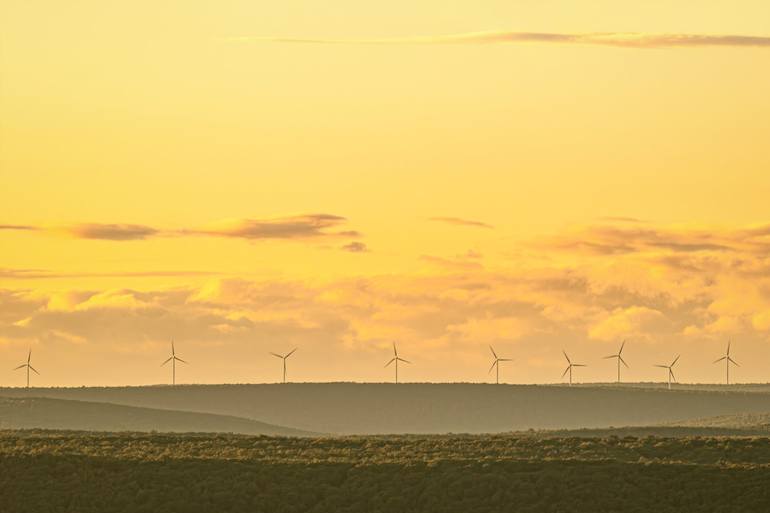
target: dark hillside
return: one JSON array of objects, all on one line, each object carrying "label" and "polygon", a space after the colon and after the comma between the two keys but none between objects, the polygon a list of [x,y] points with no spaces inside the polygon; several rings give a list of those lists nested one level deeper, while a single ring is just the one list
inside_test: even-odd
[{"label": "dark hillside", "polygon": [[231,432],[235,433],[294,436],[301,436],[310,434],[294,429],[272,425],[250,419],[203,413],[165,410],[117,405],[105,403],[43,398],[0,398],[0,429],[19,429],[32,428],[98,431],[147,431],[170,432]]}]

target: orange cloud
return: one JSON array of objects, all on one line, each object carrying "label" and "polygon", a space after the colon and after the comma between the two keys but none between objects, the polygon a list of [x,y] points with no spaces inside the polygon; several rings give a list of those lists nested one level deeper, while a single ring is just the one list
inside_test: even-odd
[{"label": "orange cloud", "polygon": [[662,312],[642,306],[632,306],[627,308],[619,308],[615,310],[595,325],[590,327],[589,334],[592,339],[611,341],[626,337],[637,338],[646,338],[651,337],[658,333],[669,330],[670,324]]},{"label": "orange cloud", "polygon": [[692,254],[710,252],[733,252],[765,254],[770,250],[770,240],[768,240],[768,228],[764,226],[754,228],[725,230],[686,228],[640,227],[611,223],[602,225],[590,226],[568,233],[561,234],[539,241],[535,246],[546,250],[604,255],[618,255],[626,253],[657,252],[657,253]]},{"label": "orange cloud", "polygon": [[111,240],[116,241],[141,240],[157,235],[160,231],[150,226],[131,224],[108,224],[88,223],[74,225],[64,228],[66,232],[76,238],[85,239]]},{"label": "orange cloud", "polygon": [[345,251],[356,253],[368,252],[369,250],[366,244],[358,241],[354,241],[349,243],[342,246],[341,249]]},{"label": "orange cloud", "polygon": [[38,229],[37,227],[28,225],[18,225],[4,224],[0,224],[0,230],[15,231],[34,231]]},{"label": "orange cloud", "polygon": [[454,225],[457,226],[461,226],[483,228],[491,229],[494,227],[492,225],[479,221],[466,219],[455,217],[432,217],[428,220]]},{"label": "orange cloud", "polygon": [[[0,225],[0,230],[14,231],[19,230],[63,233],[78,239],[84,239],[118,241],[136,241],[161,236],[209,236],[250,240],[304,240],[328,237],[361,237],[360,233],[354,230],[339,230],[348,221],[345,217],[329,214],[310,214],[297,216],[268,219],[230,219],[211,224],[199,229],[165,230],[147,225],[106,223],[84,223],[55,228],[26,225]],[[361,242],[353,242],[342,248],[348,251],[361,251],[366,248]]]},{"label": "orange cloud", "polygon": [[425,36],[373,39],[326,39],[240,36],[228,38],[232,41],[249,42],[247,41],[262,42],[317,44],[487,44],[516,43],[608,46],[630,48],[675,48],[698,47],[770,47],[770,37],[761,36],[689,34],[654,34],[611,32],[603,33],[551,33],[531,32],[491,31],[432,36]]},{"label": "orange cloud", "polygon": [[225,274],[207,271],[189,271],[185,270],[167,271],[136,271],[114,272],[59,272],[42,269],[16,269],[0,268],[0,279],[22,280],[39,279],[96,278],[107,278],[111,277],[120,278],[168,277],[203,276]]},{"label": "orange cloud", "polygon": [[335,232],[329,230],[339,227],[347,222],[346,218],[340,216],[327,214],[312,214],[299,216],[264,220],[248,219],[235,219],[219,222],[199,230],[189,232],[214,236],[255,240],[260,239],[304,239],[334,236],[343,236],[352,237],[359,236],[358,232],[348,230]]}]

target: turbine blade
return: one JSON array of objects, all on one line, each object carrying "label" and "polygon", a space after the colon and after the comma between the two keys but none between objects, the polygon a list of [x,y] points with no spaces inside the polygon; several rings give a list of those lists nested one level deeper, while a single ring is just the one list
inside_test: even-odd
[{"label": "turbine blade", "polygon": [[681,355],[678,355],[675,359],[670,366],[671,367],[672,367],[676,364],[679,359]]},{"label": "turbine blade", "polygon": [[563,353],[565,357],[569,364],[570,363],[571,365],[571,361],[568,356],[566,352],[566,351],[563,350]]},{"label": "turbine blade", "polygon": [[737,366],[741,366],[736,362],[730,357],[728,357],[728,360],[732,363]]},{"label": "turbine blade", "polygon": [[731,340],[729,341],[728,342],[728,343],[726,355],[729,357],[731,344]]},{"label": "turbine blade", "polygon": [[268,353],[274,356],[282,359],[284,358],[283,356],[273,352],[270,352]]},{"label": "turbine blade", "polygon": [[615,358],[619,357],[619,355],[609,355],[602,358],[604,359],[608,359]]},{"label": "turbine blade", "polygon": [[29,364],[22,364],[12,370],[16,370],[21,369],[27,366]]},{"label": "turbine blade", "polygon": [[586,364],[579,364],[575,363],[577,364],[572,364],[573,367],[585,367],[588,365]]},{"label": "turbine blade", "polygon": [[629,368],[629,366],[622,357],[623,356],[618,355],[619,360],[621,361],[626,368]]},{"label": "turbine blade", "polygon": [[188,362],[178,357],[174,357],[174,359],[183,363],[188,364],[189,364]]},{"label": "turbine blade", "polygon": [[657,367],[669,369],[670,367],[666,365],[662,365],[656,364],[653,366]]},{"label": "turbine blade", "polygon": [[175,353],[174,342],[173,337],[171,342],[172,348],[172,357]]},{"label": "turbine blade", "polygon": [[621,345],[618,355],[619,357],[622,353],[623,349],[626,342],[626,340],[624,339]]},{"label": "turbine blade", "polygon": [[498,360],[495,360],[491,366],[488,372],[488,375],[494,369],[497,364],[498,366]]},{"label": "turbine blade", "polygon": [[396,358],[394,358],[390,360],[384,367],[387,367],[395,361],[396,361]]},{"label": "turbine blade", "polygon": [[571,365],[569,365],[565,370],[561,377],[563,378],[569,371],[571,367]]},{"label": "turbine blade", "polygon": [[489,347],[491,352],[496,360],[498,357],[491,345]]},{"label": "turbine blade", "polygon": [[725,356],[725,357],[720,358],[716,360],[713,362],[714,364],[722,361],[728,358],[728,357]]},{"label": "turbine blade", "polygon": [[37,374],[40,375],[40,374],[35,368],[30,365],[29,368]]},{"label": "turbine blade", "polygon": [[298,348],[294,348],[292,351],[287,354],[284,358],[287,358],[293,354],[297,349]]},{"label": "turbine blade", "polygon": [[412,362],[409,361],[399,357],[399,358],[396,359],[398,360],[405,363],[411,364]]},{"label": "turbine blade", "polygon": [[30,348],[28,355],[27,363],[29,364],[31,360],[31,350]]},{"label": "turbine blade", "polygon": [[398,357],[396,345],[394,341],[393,344],[394,356]]},{"label": "turbine blade", "polygon": [[671,377],[674,382],[677,382],[676,378],[672,370],[673,369],[669,369],[669,372]]},{"label": "turbine blade", "polygon": [[513,361],[513,359],[501,358],[499,358],[498,361]]},{"label": "turbine blade", "polygon": [[170,357],[165,361],[161,364],[161,368],[163,366],[173,359],[175,357],[171,356],[173,357]]}]

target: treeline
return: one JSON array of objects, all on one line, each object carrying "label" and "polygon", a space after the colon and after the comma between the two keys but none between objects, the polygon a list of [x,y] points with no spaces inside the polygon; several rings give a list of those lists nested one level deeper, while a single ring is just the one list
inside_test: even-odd
[{"label": "treeline", "polygon": [[770,511],[770,466],[770,439],[633,439],[563,439],[511,436],[362,437],[302,439],[216,435],[166,435],[0,432],[0,511],[17,513],[36,512],[169,512],[464,512],[751,512]]}]

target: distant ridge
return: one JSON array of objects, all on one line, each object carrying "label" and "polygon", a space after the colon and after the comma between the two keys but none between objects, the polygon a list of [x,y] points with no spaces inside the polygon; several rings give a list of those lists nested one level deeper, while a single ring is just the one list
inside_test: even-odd
[{"label": "distant ridge", "polygon": [[724,415],[770,412],[770,387],[759,385],[749,391],[723,387],[690,387],[686,390],[666,390],[659,385],[583,385],[570,387],[557,385],[497,385],[485,384],[290,383],[284,384],[156,386],[138,387],[60,388],[0,389],[0,396],[21,397],[28,396],[94,401],[140,407],[234,416],[317,433],[340,434],[381,434],[496,433],[534,429],[561,429],[606,428],[612,426],[658,426],[687,420]]},{"label": "distant ridge", "polygon": [[258,435],[293,436],[310,436],[309,432],[268,424],[254,420],[230,416],[119,405],[101,402],[93,402],[35,397],[23,398],[0,397],[0,429],[45,429],[119,432],[123,431],[146,432],[154,431],[163,432],[213,432]]}]

